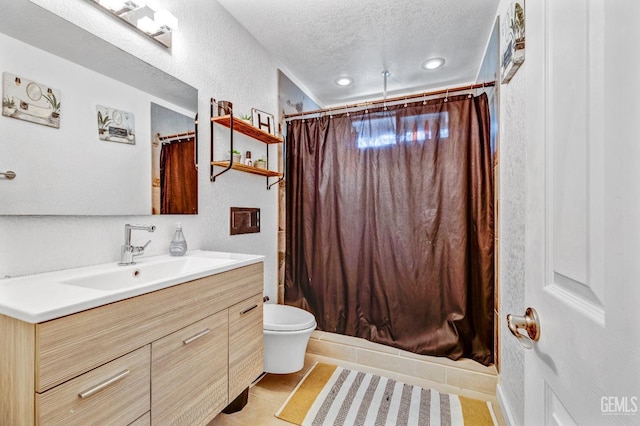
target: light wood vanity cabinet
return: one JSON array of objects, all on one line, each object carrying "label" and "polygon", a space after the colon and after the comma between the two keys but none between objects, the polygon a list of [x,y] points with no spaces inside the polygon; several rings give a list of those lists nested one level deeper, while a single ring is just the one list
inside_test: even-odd
[{"label": "light wood vanity cabinet", "polygon": [[[68,425],[104,424],[115,425],[178,424],[205,425],[262,373],[262,318],[263,264],[257,263],[38,324],[30,324],[0,314],[0,424],[31,425],[59,424]],[[78,396],[105,383],[91,395]]]},{"label": "light wood vanity cabinet", "polygon": [[36,394],[36,410],[39,424],[80,425],[97,424],[129,424],[149,411],[150,377],[150,346],[148,345],[62,384],[42,394]]},{"label": "light wood vanity cabinet", "polygon": [[246,300],[233,306],[229,310],[229,395],[238,395],[247,387],[245,383],[250,383],[258,377],[263,371],[263,294],[258,294]]},{"label": "light wood vanity cabinet", "polygon": [[228,393],[227,355],[228,349],[228,314],[226,310],[206,318],[152,343],[152,375],[153,391],[151,397],[152,424],[169,424],[194,425],[206,423],[227,405]]}]

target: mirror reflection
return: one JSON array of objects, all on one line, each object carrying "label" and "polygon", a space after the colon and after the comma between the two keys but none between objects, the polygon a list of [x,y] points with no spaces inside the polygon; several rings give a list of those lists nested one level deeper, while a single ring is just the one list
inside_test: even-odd
[{"label": "mirror reflection", "polygon": [[[4,56],[0,72],[15,76],[3,82],[3,108],[8,114],[0,117],[3,139],[0,143],[0,160],[3,169],[16,171],[16,179],[2,181],[0,188],[0,215],[149,215],[156,211],[152,176],[160,178],[160,173],[154,174],[152,162],[155,138],[159,132],[163,138],[195,131],[194,119],[198,106],[196,89],[41,7],[29,2],[9,2],[3,9],[3,17],[0,21],[0,50]],[[173,173],[166,180],[168,193],[182,192],[181,185],[186,185],[188,194],[197,194],[197,182],[192,178],[197,139],[194,134],[189,148],[193,153],[187,177]],[[185,125],[173,128],[163,127],[163,120],[175,121],[162,114],[152,120],[152,103],[186,117]],[[35,116],[43,107],[48,115],[59,121],[59,127],[48,126]],[[197,199],[191,198],[181,212],[172,207],[166,212],[197,214]],[[56,28],[55,32],[23,31],[41,22]],[[59,111],[45,103],[43,99],[55,93]],[[24,106],[16,99],[11,103],[17,89],[25,91]],[[82,40],[82,43],[68,43],[68,40]],[[160,204],[156,213],[163,212]]]},{"label": "mirror reflection", "polygon": [[198,205],[196,123],[197,118],[190,117],[159,105],[151,103],[151,133],[153,138],[152,149],[152,208],[153,214],[197,214]]}]

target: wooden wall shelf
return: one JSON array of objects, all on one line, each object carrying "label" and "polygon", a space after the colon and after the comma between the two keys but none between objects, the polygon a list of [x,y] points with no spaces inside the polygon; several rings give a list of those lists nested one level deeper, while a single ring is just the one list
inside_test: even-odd
[{"label": "wooden wall shelf", "polygon": [[[233,125],[234,131],[251,137],[266,144],[270,144],[283,143],[283,138],[272,135],[252,125],[247,122],[236,117],[233,117]],[[230,115],[212,117],[211,121],[229,128],[230,126]]]},{"label": "wooden wall shelf", "polygon": [[[239,163],[235,163],[231,165],[231,169],[268,177],[282,177],[282,173],[266,169],[261,169],[256,167],[244,165]],[[229,161],[214,161],[210,163],[215,166],[226,168],[229,166]],[[235,129],[235,122],[234,127]]]},{"label": "wooden wall shelf", "polygon": [[[269,169],[269,145],[273,144],[284,143],[283,137],[275,136],[265,131],[254,126],[250,123],[233,116],[232,107],[225,110],[231,114],[220,116],[214,116],[215,106],[218,104],[214,98],[211,98],[210,111],[210,127],[211,132],[210,137],[210,178],[211,182],[215,182],[217,177],[232,169],[235,170],[266,177],[266,187],[268,191],[273,186],[283,181],[285,174]],[[232,129],[229,133],[229,143],[228,148],[229,152],[234,152],[234,134],[238,133],[242,134],[267,145],[266,150],[266,169],[261,169],[241,163],[231,163],[229,160],[225,161],[214,161],[214,123]],[[214,172],[214,167],[224,168],[216,174]],[[270,183],[269,178],[279,178],[274,182]]]}]

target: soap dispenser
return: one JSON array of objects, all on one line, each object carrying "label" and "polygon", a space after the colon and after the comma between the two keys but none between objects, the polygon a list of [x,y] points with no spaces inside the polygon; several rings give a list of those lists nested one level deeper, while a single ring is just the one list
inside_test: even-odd
[{"label": "soap dispenser", "polygon": [[169,249],[171,256],[182,256],[186,253],[187,249],[187,243],[185,239],[184,235],[182,231],[182,226],[179,221],[176,225],[176,230],[173,237],[172,241],[170,242]]}]

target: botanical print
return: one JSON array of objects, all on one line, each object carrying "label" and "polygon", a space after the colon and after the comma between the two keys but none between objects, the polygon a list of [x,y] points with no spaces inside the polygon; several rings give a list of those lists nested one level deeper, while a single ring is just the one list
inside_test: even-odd
[{"label": "botanical print", "polygon": [[97,112],[98,132],[100,140],[130,144],[135,144],[135,130],[134,117],[133,113],[119,110],[109,107],[98,105],[96,107]]},{"label": "botanical print", "polygon": [[509,6],[506,12],[502,15],[501,30],[501,67],[502,83],[508,83],[524,61],[525,57],[525,7],[524,0],[515,0]]},{"label": "botanical print", "polygon": [[56,128],[60,128],[61,92],[48,86],[8,72],[3,72],[3,90],[2,113],[3,116],[14,118]]}]

